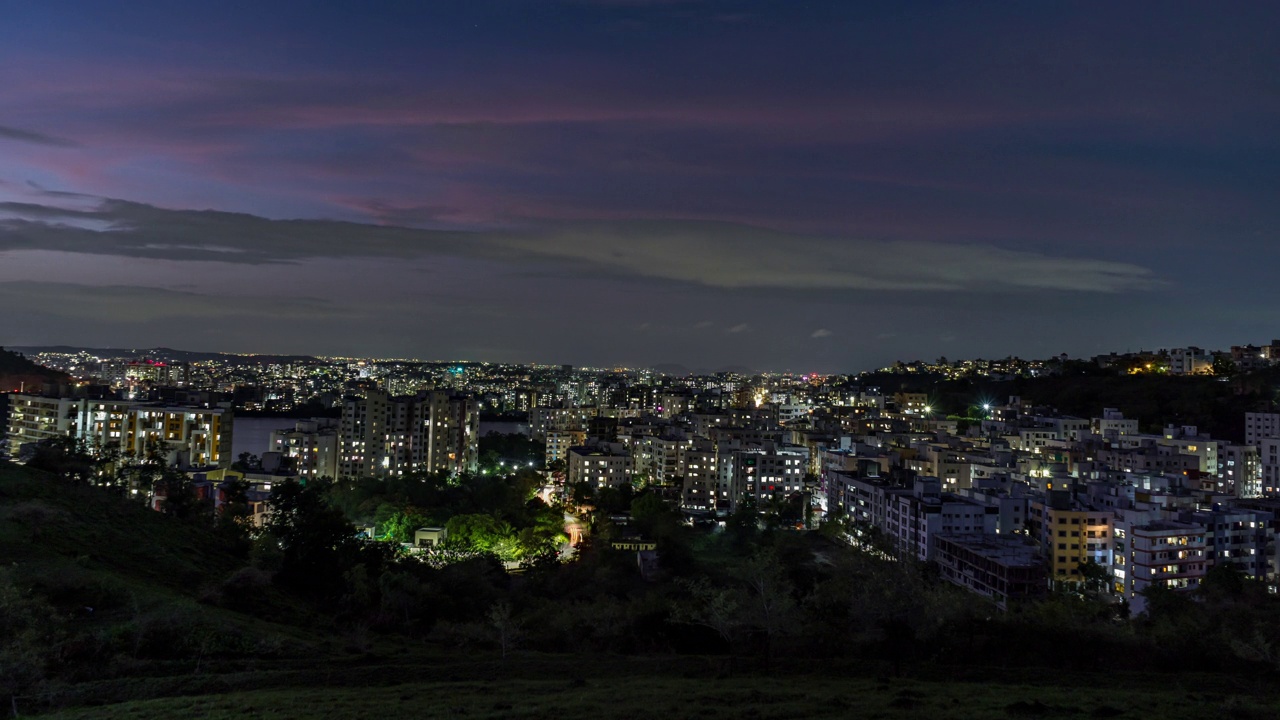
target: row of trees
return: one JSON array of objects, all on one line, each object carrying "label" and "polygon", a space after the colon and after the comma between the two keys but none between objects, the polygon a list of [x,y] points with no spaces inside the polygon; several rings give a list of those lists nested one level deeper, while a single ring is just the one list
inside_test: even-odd
[{"label": "row of trees", "polygon": [[161,443],[153,439],[146,446],[141,456],[121,449],[118,444],[102,445],[88,443],[72,436],[47,439],[37,445],[27,467],[51,473],[66,482],[95,485],[127,497],[146,502],[158,499],[158,507],[164,513],[185,519],[194,519],[226,525],[244,539],[248,536],[247,484],[241,481],[228,481],[223,488],[225,502],[221,512],[215,514],[213,498],[198,498],[192,482],[187,475],[168,464]]}]

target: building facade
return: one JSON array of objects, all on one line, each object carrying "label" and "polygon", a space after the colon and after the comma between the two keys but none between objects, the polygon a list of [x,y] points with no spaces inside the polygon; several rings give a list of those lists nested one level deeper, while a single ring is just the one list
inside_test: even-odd
[{"label": "building facade", "polygon": [[92,452],[116,449],[123,455],[143,458],[157,452],[167,464],[186,468],[217,466],[230,463],[234,415],[229,408],[172,406],[120,400],[81,398],[49,398],[33,395],[15,394],[11,396],[7,439],[11,455],[17,458],[23,445],[61,437],[71,437],[86,443]]},{"label": "building facade", "polygon": [[344,404],[339,433],[338,478],[402,476],[414,472],[440,472],[456,474],[476,471],[478,463],[479,417],[478,403],[473,396],[445,391],[424,391],[414,396],[392,397],[380,390],[372,390],[363,397],[348,398]]}]

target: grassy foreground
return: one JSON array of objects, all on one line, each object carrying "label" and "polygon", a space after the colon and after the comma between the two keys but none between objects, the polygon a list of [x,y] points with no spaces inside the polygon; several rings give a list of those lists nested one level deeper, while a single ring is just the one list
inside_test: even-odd
[{"label": "grassy foreground", "polygon": [[1174,690],[1070,687],[802,677],[671,678],[639,676],[601,680],[564,679],[528,680],[438,681],[406,678],[402,684],[376,687],[286,688],[146,700],[58,712],[41,717],[64,719],[124,719],[194,717],[214,719],[251,717],[281,719],[308,718],[428,717],[435,718],[762,718],[1100,718],[1202,718],[1224,713],[1235,718],[1270,718],[1280,716],[1280,704],[1273,699]]}]

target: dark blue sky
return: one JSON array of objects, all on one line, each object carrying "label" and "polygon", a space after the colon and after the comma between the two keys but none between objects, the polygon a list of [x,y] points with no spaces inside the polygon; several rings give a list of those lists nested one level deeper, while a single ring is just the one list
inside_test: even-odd
[{"label": "dark blue sky", "polygon": [[452,3],[9,3],[0,43],[0,344],[73,343],[609,364],[683,363],[848,372],[917,357],[1087,354],[1141,347],[1265,342],[1280,334],[1280,296],[1271,272],[1280,258],[1280,6],[1268,3],[935,3],[474,0]]}]

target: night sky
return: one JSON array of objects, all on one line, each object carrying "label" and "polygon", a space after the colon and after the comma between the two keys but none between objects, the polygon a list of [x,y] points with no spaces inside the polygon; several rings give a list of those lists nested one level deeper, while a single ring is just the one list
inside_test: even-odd
[{"label": "night sky", "polygon": [[314,3],[45,2],[6,2],[0,26],[0,345],[64,344],[588,364],[653,364],[849,372],[916,358],[1075,355],[1185,345],[1218,347],[1280,336],[1280,2],[726,2],[615,0]]}]

